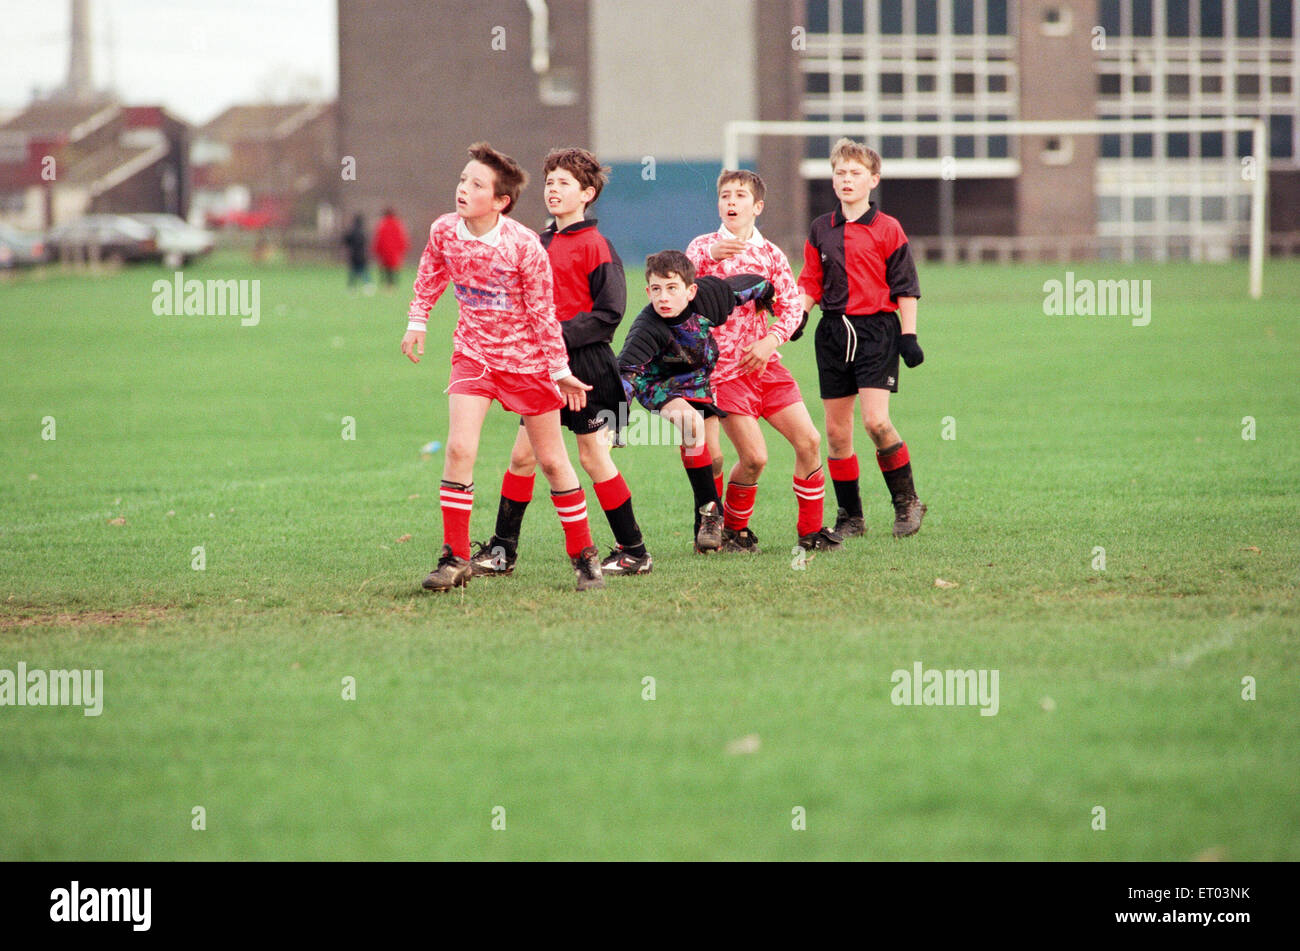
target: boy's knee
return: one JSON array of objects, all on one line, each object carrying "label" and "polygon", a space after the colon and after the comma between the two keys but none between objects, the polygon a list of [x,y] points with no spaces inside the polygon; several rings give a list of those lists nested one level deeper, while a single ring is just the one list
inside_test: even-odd
[{"label": "boy's knee", "polygon": [[739,462],[743,469],[755,479],[761,474],[766,467],[768,462],[768,457],[765,451],[758,451],[745,454],[741,456]]},{"label": "boy's knee", "polygon": [[801,433],[795,441],[794,446],[797,453],[808,455],[818,454],[820,452],[821,438],[820,434],[815,427],[811,427],[806,431]]},{"label": "boy's knee", "polygon": [[475,455],[473,446],[468,443],[453,439],[449,441],[445,449],[446,456],[450,461],[457,462],[469,462],[473,461]]},{"label": "boy's knee", "polygon": [[892,429],[892,425],[888,416],[873,417],[864,421],[865,427],[869,435],[875,438],[882,438],[888,435]]}]

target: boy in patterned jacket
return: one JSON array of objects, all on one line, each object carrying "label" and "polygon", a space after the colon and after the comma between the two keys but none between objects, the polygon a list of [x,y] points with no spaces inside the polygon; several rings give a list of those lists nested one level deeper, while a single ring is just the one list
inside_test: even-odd
[{"label": "boy in patterned jacket", "polygon": [[589,387],[570,372],[559,321],[555,317],[551,264],[536,234],[508,217],[528,177],[514,160],[483,143],[472,144],[456,190],[456,210],[434,221],[419,267],[401,351],[416,364],[424,351],[428,312],[449,284],[453,282],[460,312],[453,336],[449,406],[450,425],[440,494],[444,539],[441,558],[422,586],[429,590],[444,591],[467,584],[471,576],[469,523],[473,505],[473,470],[482,426],[493,399],[522,417],[535,455],[551,487],[551,496],[564,529],[566,549],[576,572],[578,590],[604,587],[597,550],[592,543],[583,492],[567,455],[560,431],[560,408],[582,409]]},{"label": "boy in patterned jacket", "polygon": [[645,266],[649,303],[635,318],[618,359],[627,396],[672,422],[682,434],[681,456],[694,496],[696,552],[718,551],[722,545],[722,514],[707,443],[705,420],[722,415],[714,403],[709,377],[718,359],[718,347],[710,330],[725,323],[730,313],[740,304],[754,300],[759,307],[771,307],[772,285],[753,274],[738,275],[726,281],[711,276],[696,281],[694,266],[681,251],[669,250],[648,256]]},{"label": "boy in patterned jacket", "polygon": [[[720,229],[693,239],[685,252],[700,275],[725,277],[744,272],[759,274],[774,286],[773,322],[769,327],[766,315],[748,303],[739,306],[726,323],[712,330],[720,351],[713,377],[717,406],[725,412],[721,425],[739,455],[725,491],[723,551],[757,552],[757,538],[748,526],[753,511],[758,479],[768,459],[759,419],[766,419],[795,449],[793,488],[797,504],[796,536],[804,550],[834,550],[842,548],[842,537],[825,526],[823,512],[824,486],[819,433],[808,412],[798,386],[776,351],[799,329],[803,313],[797,285],[785,254],[757,230],[756,220],[763,210],[765,187],[761,177],[749,170],[723,170],[717,182]],[[710,427],[709,445],[716,484],[721,495],[723,460],[716,424]]]}]

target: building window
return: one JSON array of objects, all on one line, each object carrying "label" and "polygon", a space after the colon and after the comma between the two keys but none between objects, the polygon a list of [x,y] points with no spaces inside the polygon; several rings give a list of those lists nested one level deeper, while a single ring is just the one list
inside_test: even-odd
[{"label": "building window", "polygon": [[828,94],[830,90],[830,79],[829,74],[820,72],[806,74],[805,79],[805,92],[812,95],[824,94]]},{"label": "building window", "polygon": [[1190,93],[1190,76],[1187,74],[1170,74],[1166,76],[1166,95],[1171,98],[1175,98],[1184,99],[1189,97]]},{"label": "building window", "polygon": [[1202,75],[1200,81],[1200,86],[1202,94],[1209,95],[1218,95],[1222,93],[1222,77],[1215,75]]},{"label": "building window", "polygon": [[1133,216],[1135,221],[1140,222],[1152,222],[1155,218],[1155,201],[1153,197],[1149,196],[1135,196],[1133,204]]},{"label": "building window", "polygon": [[995,36],[1008,35],[1008,16],[1006,0],[987,0],[986,13],[986,31],[988,35]]},{"label": "building window", "polygon": [[1270,80],[1270,91],[1272,95],[1279,96],[1290,96],[1292,88],[1290,76],[1272,76]]},{"label": "building window", "polygon": [[1235,90],[1237,98],[1254,99],[1259,98],[1260,88],[1259,76],[1256,74],[1238,74],[1236,77]]},{"label": "building window", "polygon": [[1223,18],[1223,0],[1200,0],[1200,37],[1223,37],[1224,33]]},{"label": "building window", "polygon": [[844,34],[859,35],[865,33],[864,4],[863,0],[843,0],[843,10],[842,14],[843,24],[843,30]]},{"label": "building window", "polygon": [[916,77],[917,85],[917,92],[922,93],[931,93],[935,91],[937,83],[937,77],[932,74],[920,74]]},{"label": "building window", "polygon": [[1260,34],[1260,12],[1259,8],[1260,0],[1236,0],[1236,35],[1240,38],[1258,38]]},{"label": "building window", "polygon": [[1293,36],[1292,5],[1291,0],[1271,0],[1270,9],[1270,37],[1289,39]]},{"label": "building window", "polygon": [[1134,94],[1149,94],[1152,90],[1152,76],[1140,74],[1132,77],[1132,89]]},{"label": "building window", "polygon": [[998,74],[992,74],[988,76],[988,91],[991,93],[1006,93],[1009,87],[1007,75]]},{"label": "building window", "polygon": [[1149,37],[1153,35],[1153,8],[1152,0],[1131,0],[1132,27],[1131,32],[1132,36]]},{"label": "building window", "polygon": [[953,0],[953,31],[955,35],[974,35],[975,5],[974,0]]},{"label": "building window", "polygon": [[808,0],[807,6],[808,32],[816,34],[823,34],[829,32],[829,0]]},{"label": "building window", "polygon": [[1098,8],[1100,24],[1108,37],[1115,37],[1123,35],[1120,13],[1120,0],[1100,0]]},{"label": "building window", "polygon": [[938,21],[937,0],[915,0],[917,21],[916,30],[918,34],[932,36],[938,34]]},{"label": "building window", "polygon": [[1121,76],[1117,73],[1103,73],[1098,76],[1098,85],[1099,95],[1104,96],[1117,97],[1121,95]]},{"label": "building window", "polygon": [[1190,4],[1185,2],[1166,2],[1166,35],[1173,37],[1190,37]]},{"label": "building window", "polygon": [[1190,133],[1169,133],[1166,138],[1166,157],[1181,159],[1190,157]]},{"label": "building window", "polygon": [[1275,114],[1269,117],[1269,153],[1271,158],[1279,159],[1293,157],[1294,147],[1294,117],[1290,114]]},{"label": "building window", "polygon": [[1167,198],[1167,218],[1173,222],[1189,222],[1191,207],[1190,197],[1185,195],[1172,195]]},{"label": "building window", "polygon": [[880,30],[882,34],[895,35],[903,34],[903,11],[902,0],[880,0]]},{"label": "building window", "polygon": [[1040,27],[1042,34],[1050,36],[1067,36],[1072,30],[1072,18],[1070,8],[1059,5],[1051,5],[1043,9]]},{"label": "building window", "polygon": [[882,73],[880,76],[880,91],[881,95],[890,96],[901,96],[903,92],[903,73]]}]

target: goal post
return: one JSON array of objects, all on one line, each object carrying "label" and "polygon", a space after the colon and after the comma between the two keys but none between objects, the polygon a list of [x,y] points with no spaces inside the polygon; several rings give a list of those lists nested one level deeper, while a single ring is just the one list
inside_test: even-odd
[{"label": "goal post", "polygon": [[[1266,235],[1265,231],[1268,161],[1267,124],[1260,118],[1183,118],[1055,120],[823,121],[799,120],[792,121],[732,120],[724,125],[723,168],[739,167],[741,138],[747,136],[807,137],[844,135],[877,142],[882,136],[1057,136],[1143,133],[1158,134],[1250,131],[1252,138],[1253,177],[1250,181],[1249,268],[1249,293],[1256,300],[1262,296]],[[1231,152],[1226,148],[1222,161],[1230,161]],[[1191,162],[1207,162],[1219,159],[1192,159]]]}]

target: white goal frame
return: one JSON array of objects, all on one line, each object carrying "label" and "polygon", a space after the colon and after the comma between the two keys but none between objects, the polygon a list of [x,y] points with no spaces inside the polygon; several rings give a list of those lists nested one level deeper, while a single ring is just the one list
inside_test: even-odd
[{"label": "white goal frame", "polygon": [[1218,118],[1082,120],[874,121],[853,122],[733,120],[724,125],[723,168],[738,168],[740,159],[739,149],[741,136],[805,137],[846,135],[874,141],[885,135],[904,136],[1023,136],[1027,135],[1056,136],[1141,133],[1251,132],[1255,175],[1251,189],[1251,216],[1249,234],[1249,294],[1254,299],[1260,299],[1263,288],[1263,263],[1266,251],[1265,227],[1268,165],[1268,136],[1266,124],[1261,118]]}]

